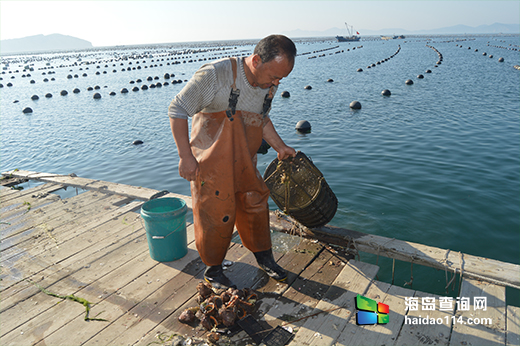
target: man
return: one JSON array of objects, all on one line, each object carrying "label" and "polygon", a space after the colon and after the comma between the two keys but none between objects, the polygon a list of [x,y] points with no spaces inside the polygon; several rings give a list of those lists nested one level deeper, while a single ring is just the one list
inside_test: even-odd
[{"label": "man", "polygon": [[[196,245],[200,256],[206,267],[204,278],[216,288],[237,287],[223,273],[222,263],[230,244],[234,226],[236,226],[244,246],[253,252],[260,267],[271,277],[279,281],[287,279],[287,272],[275,262],[271,247],[268,202],[269,191],[256,167],[257,152],[263,139],[276,151],[278,159],[282,160],[296,155],[295,150],[285,144],[276,131],[268,115],[271,107],[271,101],[282,78],[287,77],[293,68],[296,54],[296,47],[290,39],[281,35],[271,35],[261,40],[255,48],[253,54],[245,58],[224,59],[202,66],[172,102],[169,107],[170,124],[179,155],[179,175],[191,183],[195,236]],[[192,117],[191,142],[188,133],[188,117]]]}]

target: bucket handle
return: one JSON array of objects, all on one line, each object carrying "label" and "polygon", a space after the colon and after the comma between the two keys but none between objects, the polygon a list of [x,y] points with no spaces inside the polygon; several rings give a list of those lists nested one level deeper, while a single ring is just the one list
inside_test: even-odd
[{"label": "bucket handle", "polygon": [[[152,239],[164,239],[169,236],[173,233],[177,231],[178,230],[175,230],[171,232],[165,236],[152,236]],[[141,223],[141,224],[145,230],[146,232],[146,228],[143,223],[141,215],[139,215],[139,219]]]}]

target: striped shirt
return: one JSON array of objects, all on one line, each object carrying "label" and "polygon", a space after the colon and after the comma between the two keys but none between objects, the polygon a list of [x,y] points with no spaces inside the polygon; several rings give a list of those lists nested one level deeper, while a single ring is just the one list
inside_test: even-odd
[{"label": "striped shirt", "polygon": [[[168,113],[169,117],[186,119],[200,112],[211,113],[225,111],[228,107],[230,93],[233,82],[232,64],[229,58],[225,58],[202,66],[185,86],[175,97],[172,101],[168,109]],[[236,87],[240,90],[240,94],[236,109],[246,111],[257,113],[261,113],[263,106],[265,95],[269,93],[269,89],[263,89],[251,86],[247,79],[244,69],[244,58],[237,58],[237,70]],[[264,115],[268,116],[269,111]]]}]

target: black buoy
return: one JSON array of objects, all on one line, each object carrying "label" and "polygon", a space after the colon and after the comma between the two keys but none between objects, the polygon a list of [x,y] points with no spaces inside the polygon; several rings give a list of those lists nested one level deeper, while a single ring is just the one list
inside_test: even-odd
[{"label": "black buoy", "polygon": [[428,69],[427,71],[426,69],[426,73],[432,73],[432,71]]},{"label": "black buoy", "polygon": [[87,89],[88,91],[92,91],[94,89],[92,87],[88,87]]},{"label": "black buoy", "polygon": [[411,85],[415,83],[410,79],[406,80],[405,83],[407,85]]},{"label": "black buoy", "polygon": [[304,89],[309,90],[313,89],[312,88],[312,86],[308,85],[304,87]]},{"label": "black buoy", "polygon": [[285,98],[289,98],[290,97],[290,93],[288,91],[284,91],[281,93],[281,97]]},{"label": "black buoy", "polygon": [[350,108],[353,109],[361,109],[361,103],[358,101],[352,101],[350,104]]},{"label": "black buoy", "polygon": [[131,143],[134,145],[139,145],[145,143],[141,140],[135,140]]},{"label": "black buoy", "polygon": [[100,99],[101,98],[101,94],[97,93],[96,92],[93,96],[94,99]]},{"label": "black buoy", "polygon": [[30,107],[26,107],[21,111],[25,114],[32,113],[33,111]]},{"label": "black buoy", "polygon": [[34,95],[30,98],[33,100],[38,100],[39,98],[39,96],[38,95]]},{"label": "black buoy", "polygon": [[48,93],[44,96],[47,98],[51,98],[53,95],[50,93]]},{"label": "black buoy", "polygon": [[80,89],[76,88],[74,90],[73,88],[73,93],[80,93]]},{"label": "black buoy", "polygon": [[498,62],[504,62],[504,58],[502,57],[501,56],[498,60]]},{"label": "black buoy", "polygon": [[142,91],[143,90],[147,90],[148,88],[148,86],[144,84],[141,86]]},{"label": "black buoy", "polygon": [[109,93],[110,96],[114,96],[117,94],[113,91]]},{"label": "black buoy", "polygon": [[308,121],[304,120],[302,120],[297,123],[295,128],[298,132],[305,133],[310,133],[311,131],[311,125]]},{"label": "black buoy", "polygon": [[416,77],[419,79],[423,79],[425,77],[421,74],[420,74]]},{"label": "black buoy", "polygon": [[358,72],[363,72],[363,69],[362,68],[358,68],[357,71]]},{"label": "black buoy", "polygon": [[62,90],[60,93],[60,95],[65,96],[69,93],[65,90]]},{"label": "black buoy", "polygon": [[390,96],[391,94],[390,90],[386,89],[385,89],[380,93],[384,96]]},{"label": "black buoy", "polygon": [[333,82],[333,79],[328,79],[327,82]]},{"label": "black buoy", "polygon": [[121,93],[128,93],[128,90],[126,88],[122,88],[121,91]]},{"label": "black buoy", "polygon": [[136,86],[132,88],[132,92],[133,91],[136,92],[134,91],[139,91],[139,87]]},{"label": "black buoy", "polygon": [[486,56],[488,54],[485,52],[481,55]]}]

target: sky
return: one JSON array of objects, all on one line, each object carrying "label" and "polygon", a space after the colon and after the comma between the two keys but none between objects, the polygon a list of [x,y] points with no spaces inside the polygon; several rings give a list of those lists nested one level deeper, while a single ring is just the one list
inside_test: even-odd
[{"label": "sky", "polygon": [[250,1],[246,0],[222,1],[47,1],[0,0],[0,39],[5,40],[41,34],[47,35],[56,33],[76,37],[89,41],[96,47],[120,45],[247,39],[258,39],[270,34],[296,30],[322,31],[333,28],[344,28],[345,21],[359,31],[398,28],[412,31],[434,29],[462,24],[473,27],[495,23],[516,24],[520,23],[520,0],[498,1],[328,1],[307,1],[303,0],[285,1]]}]

